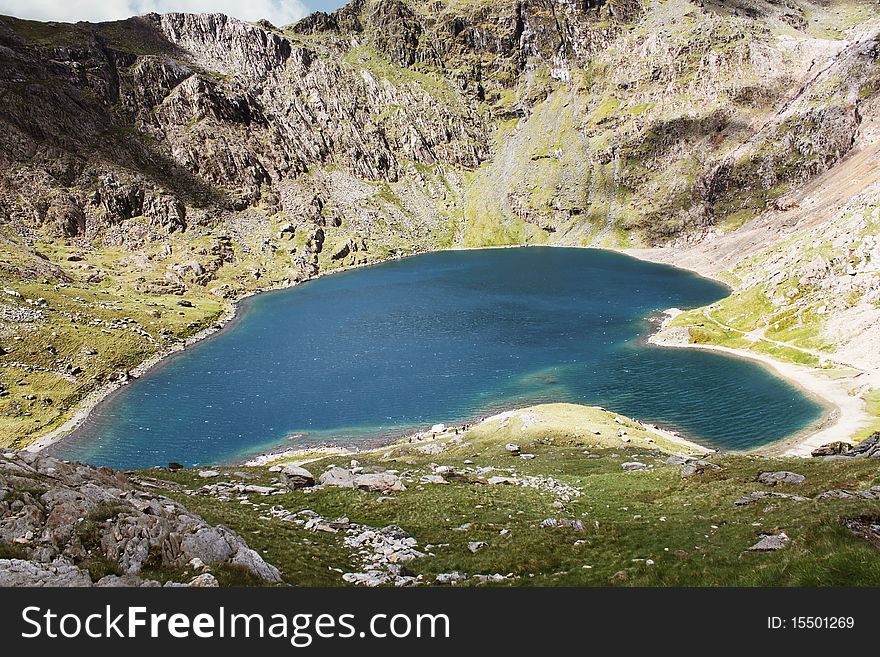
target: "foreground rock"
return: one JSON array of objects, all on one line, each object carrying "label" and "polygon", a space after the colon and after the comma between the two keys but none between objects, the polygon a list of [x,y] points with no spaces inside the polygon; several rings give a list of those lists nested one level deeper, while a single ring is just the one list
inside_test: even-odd
[{"label": "foreground rock", "polygon": [[749,548],[749,551],[760,552],[776,551],[784,548],[787,544],[789,540],[788,536],[784,532],[776,535],[763,535],[760,540]]},{"label": "foreground rock", "polygon": [[307,470],[301,467],[291,464],[282,467],[280,473],[280,477],[283,483],[292,489],[296,489],[309,487],[315,485],[315,477]]},{"label": "foreground rock", "polygon": [[405,486],[398,476],[388,473],[379,473],[375,474],[362,474],[354,478],[354,486],[359,489],[374,492],[382,492],[384,493],[407,490]]},{"label": "foreground rock", "polygon": [[[110,576],[123,577],[125,586],[157,585],[140,577],[141,571],[179,570],[198,563],[202,568],[221,565],[238,568],[265,582],[276,583],[281,581],[279,570],[267,563],[236,534],[223,526],[212,526],[171,499],[138,489],[125,475],[107,469],[69,463],[38,454],[8,451],[0,455],[0,542],[14,550],[19,558],[0,560],[0,586],[88,586],[96,584],[86,569],[98,566]],[[202,578],[200,584],[210,583],[210,578]]]},{"label": "foreground rock", "polygon": [[802,484],[807,478],[803,475],[787,471],[777,471],[775,472],[764,472],[758,475],[757,481],[769,486],[774,486],[778,484]]},{"label": "foreground rock", "polygon": [[333,487],[356,488],[365,491],[386,493],[404,491],[407,489],[398,475],[389,472],[369,473],[358,473],[357,468],[350,470],[339,467],[332,467],[319,476],[320,485]]}]

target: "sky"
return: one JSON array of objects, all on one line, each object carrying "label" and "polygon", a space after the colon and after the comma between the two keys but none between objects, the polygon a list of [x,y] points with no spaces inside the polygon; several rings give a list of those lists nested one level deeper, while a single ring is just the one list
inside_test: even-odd
[{"label": "sky", "polygon": [[87,21],[93,22],[115,20],[148,13],[187,12],[197,13],[220,12],[243,20],[252,21],[265,18],[277,26],[289,24],[315,11],[331,11],[344,4],[347,0],[0,0],[0,14],[35,20],[68,22]]}]

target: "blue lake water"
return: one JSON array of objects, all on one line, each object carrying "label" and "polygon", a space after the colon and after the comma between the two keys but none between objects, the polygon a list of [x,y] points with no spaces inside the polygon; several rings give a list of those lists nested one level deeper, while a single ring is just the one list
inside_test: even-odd
[{"label": "blue lake water", "polygon": [[534,248],[433,253],[324,277],[287,290],[258,295],[241,303],[240,318],[224,331],[168,360],[100,405],[74,435],[52,448],[56,456],[127,469],[177,462],[189,465],[230,462],[273,448],[320,442],[360,443],[441,422],[466,421],[500,409],[551,401],[600,405],[626,415],[673,427],[702,443],[726,449],[746,449],[781,439],[819,420],[822,407],[756,363],[709,352],[644,346],[639,339],[650,329],[646,318],[657,309],[706,305],[727,295],[725,287],[689,272],[601,250]]}]

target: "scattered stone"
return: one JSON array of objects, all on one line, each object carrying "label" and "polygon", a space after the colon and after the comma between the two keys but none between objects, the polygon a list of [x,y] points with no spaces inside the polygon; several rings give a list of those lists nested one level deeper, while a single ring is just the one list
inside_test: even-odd
[{"label": "scattered stone", "polygon": [[[189,563],[238,565],[267,582],[281,582],[280,571],[267,563],[236,534],[223,526],[213,526],[175,501],[137,486],[146,484],[110,469],[65,462],[39,453],[6,451],[0,461],[0,491],[17,491],[16,496],[0,495],[0,543],[19,542],[29,559],[16,563],[4,562],[0,581],[13,585],[44,585],[67,586],[92,585],[88,572],[81,566],[97,548],[107,561],[126,575],[138,576],[148,561],[155,567],[178,569]],[[103,585],[149,585],[139,580],[107,580]]]},{"label": "scattered stone", "polygon": [[585,531],[586,528],[583,522],[579,519],[546,518],[541,521],[540,526],[545,528],[552,527],[570,528],[576,531]]},{"label": "scattered stone", "polygon": [[448,484],[449,482],[441,476],[436,474],[431,474],[429,475],[425,475],[421,477],[420,482],[424,484]]},{"label": "scattered stone", "polygon": [[505,444],[505,449],[509,452],[514,455],[519,455],[521,450],[520,446],[516,444],[512,443]]},{"label": "scattered stone", "polygon": [[198,472],[198,476],[202,478],[211,478],[220,476],[220,471],[214,470],[203,470]]},{"label": "scattered stone", "polygon": [[487,479],[487,483],[491,485],[515,485],[520,482],[516,479],[511,477],[499,476],[493,476]]},{"label": "scattered stone", "polygon": [[631,462],[625,462],[620,465],[624,471],[637,471],[650,469],[648,465],[640,462],[633,461]]},{"label": "scattered stone", "polygon": [[467,579],[467,575],[459,571],[454,571],[450,573],[440,573],[435,578],[435,583],[441,585],[453,585],[461,583]]},{"label": "scattered stone", "polygon": [[476,553],[487,545],[484,541],[473,541],[467,543],[468,550],[472,553]]},{"label": "scattered stone", "polygon": [[773,535],[763,534],[757,543],[748,548],[749,551],[761,552],[774,551],[782,549],[786,546],[789,540],[788,536],[784,533],[778,533],[780,534]]},{"label": "scattered stone", "polygon": [[778,492],[756,491],[734,501],[735,506],[745,506],[756,502],[773,498],[782,499],[789,499],[800,502],[809,501],[810,498],[798,495]]}]

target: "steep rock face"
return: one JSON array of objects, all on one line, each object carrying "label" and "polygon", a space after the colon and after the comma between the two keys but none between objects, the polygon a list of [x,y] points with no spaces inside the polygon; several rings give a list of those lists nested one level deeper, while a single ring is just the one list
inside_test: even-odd
[{"label": "steep rock face", "polygon": [[[338,167],[360,180],[396,182],[413,177],[409,164],[439,168],[447,178],[483,165],[475,187],[496,223],[514,219],[525,232],[504,239],[538,239],[545,233],[584,239],[620,239],[619,231],[638,229],[630,238],[661,240],[700,233],[742,210],[754,211],[782,190],[827,169],[852,147],[861,117],[856,108],[876,65],[876,28],[834,41],[774,31],[823,14],[820,6],[802,0],[786,12],[768,4],[696,6],[681,0],[650,9],[635,0],[577,3],[546,0],[469,6],[402,0],[359,0],[331,15],[315,14],[283,33],[267,25],[250,25],[221,15],[153,14],[114,24],[46,27],[6,18],[0,28],[6,81],[0,114],[6,128],[0,154],[9,165],[4,180],[3,210],[24,225],[39,224],[57,236],[82,236],[89,226],[146,215],[159,234],[185,228],[186,205],[236,213],[259,204],[269,189],[324,167]],[[117,202],[95,194],[95,181],[109,174],[120,180],[133,173]],[[164,200],[144,207],[138,197],[151,194]],[[670,186],[658,173],[672,170],[679,181]],[[759,189],[744,200],[736,197],[745,185]],[[479,233],[457,237],[477,243],[487,240]],[[519,117],[517,126],[496,123]]]},{"label": "steep rock face", "polygon": [[280,573],[248,547],[239,536],[222,526],[212,526],[171,499],[139,489],[123,475],[105,468],[97,469],[25,452],[6,452],[0,456],[0,546],[5,552],[16,551],[17,559],[0,560],[0,585],[93,585],[90,572],[105,576],[136,576],[129,583],[142,583],[137,576],[143,571],[182,570],[195,559],[207,565],[229,565],[243,569],[256,579],[271,583],[281,582]]}]

